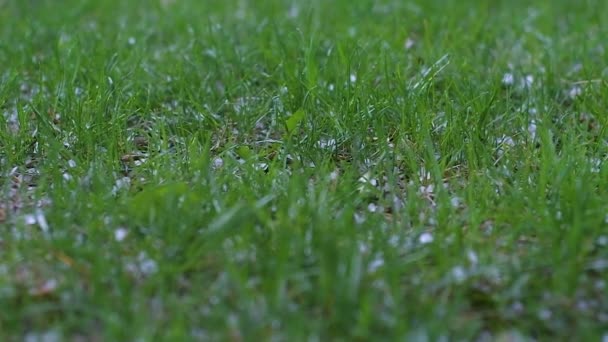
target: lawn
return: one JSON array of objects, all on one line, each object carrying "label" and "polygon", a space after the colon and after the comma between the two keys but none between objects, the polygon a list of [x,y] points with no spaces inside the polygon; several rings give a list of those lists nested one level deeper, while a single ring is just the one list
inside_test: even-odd
[{"label": "lawn", "polygon": [[153,0],[147,1],[89,0],[0,0],[0,341],[365,341],[447,341],[608,340],[608,131],[608,1],[348,0]]}]

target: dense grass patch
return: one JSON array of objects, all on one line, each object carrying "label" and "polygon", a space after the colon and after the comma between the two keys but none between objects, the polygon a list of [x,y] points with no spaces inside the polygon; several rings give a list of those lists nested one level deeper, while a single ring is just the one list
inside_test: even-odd
[{"label": "dense grass patch", "polygon": [[556,1],[534,4],[524,1],[346,1],[238,0],[218,1],[171,0],[149,1],[146,6],[126,1],[0,1],[0,308],[0,339],[71,340],[511,340],[597,340],[608,336],[607,270],[608,266],[608,170],[603,167],[607,156],[608,60],[606,49],[608,10],[605,1]]}]

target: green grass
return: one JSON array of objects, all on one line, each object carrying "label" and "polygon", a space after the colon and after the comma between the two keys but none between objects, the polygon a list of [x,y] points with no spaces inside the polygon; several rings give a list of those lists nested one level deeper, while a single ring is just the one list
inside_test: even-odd
[{"label": "green grass", "polygon": [[608,169],[603,166],[608,154],[608,53],[606,49],[608,3],[599,0],[538,2],[516,1],[278,0],[256,1],[148,1],[146,6],[127,1],[0,0],[0,272],[0,339],[101,340],[111,341],[248,340],[306,341],[353,340],[600,340],[608,337]]}]

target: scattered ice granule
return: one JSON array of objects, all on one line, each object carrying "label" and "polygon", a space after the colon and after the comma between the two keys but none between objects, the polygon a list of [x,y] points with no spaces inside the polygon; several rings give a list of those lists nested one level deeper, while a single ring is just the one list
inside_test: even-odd
[{"label": "scattered ice granule", "polygon": [[114,186],[113,185],[112,191],[111,191],[113,195],[115,195],[121,190],[126,189],[130,186],[131,180],[129,177],[122,177],[124,178],[117,179]]},{"label": "scattered ice granule", "polygon": [[478,263],[478,258],[476,253],[472,249],[468,249],[470,250],[467,250],[467,258],[472,265],[477,265]]},{"label": "scattered ice granule", "polygon": [[590,303],[588,301],[584,300],[577,300],[575,305],[577,310],[583,312],[588,312],[591,307]]},{"label": "scattered ice granule", "polygon": [[329,178],[332,181],[336,181],[338,179],[339,173],[337,170],[335,170],[330,173]]},{"label": "scattered ice granule", "polygon": [[425,221],[427,217],[427,216],[424,211],[420,211],[418,214],[418,220],[421,222],[425,222]]},{"label": "scattered ice granule", "polygon": [[604,235],[597,237],[597,244],[601,246],[607,246],[608,244],[608,236]]},{"label": "scattered ice granule", "polygon": [[356,27],[352,26],[348,28],[348,34],[350,37],[354,37],[355,36],[357,32]]},{"label": "scattered ice granule", "polygon": [[524,310],[524,306],[521,302],[517,301],[515,301],[511,306],[511,310],[516,313],[519,314],[523,312]]},{"label": "scattered ice granule", "polygon": [[452,207],[457,208],[461,205],[461,199],[459,197],[455,196],[450,199],[450,205],[451,203]]},{"label": "scattered ice granule", "polygon": [[155,273],[158,269],[157,263],[152,259],[148,257],[147,256],[145,252],[141,252],[138,256],[139,268],[143,275],[149,275]]},{"label": "scattered ice granule", "polygon": [[299,15],[300,11],[298,6],[294,3],[292,3],[292,4],[288,11],[288,17],[291,18],[297,18]]},{"label": "scattered ice granule", "polygon": [[359,252],[361,253],[365,253],[369,252],[369,247],[365,242],[361,241],[360,240],[358,245],[359,247]]},{"label": "scattered ice granule", "polygon": [[398,210],[404,207],[404,202],[401,198],[394,194],[392,204],[393,202],[393,207]]},{"label": "scattered ice granule", "polygon": [[351,83],[355,83],[357,80],[357,76],[355,74],[351,74],[349,78],[349,79]]},{"label": "scattered ice granule", "polygon": [[534,82],[534,77],[531,75],[526,75],[522,82],[523,82],[523,87],[527,87],[527,88],[531,87]]},{"label": "scattered ice granule", "polygon": [[359,178],[359,183],[368,184],[369,184],[375,187],[376,185],[377,187],[378,182],[376,179],[372,178],[371,179],[371,174],[368,172],[367,171],[364,175]]},{"label": "scattered ice granule", "polygon": [[34,215],[30,214],[25,214],[23,218],[26,225],[32,225],[36,224],[36,217]]},{"label": "scattered ice granule", "polygon": [[538,311],[538,316],[541,320],[545,320],[545,321],[551,318],[552,314],[552,313],[550,310],[546,309],[542,309]]},{"label": "scattered ice granule", "polygon": [[377,211],[378,210],[378,206],[377,205],[373,203],[369,203],[367,209],[368,211],[373,213]]},{"label": "scattered ice granule", "polygon": [[577,73],[581,71],[583,67],[582,63],[575,63],[568,72],[569,74],[573,74]]},{"label": "scattered ice granule", "polygon": [[608,342],[608,332],[606,332],[602,337],[602,342]]},{"label": "scattered ice granule", "polygon": [[508,148],[513,147],[515,144],[514,140],[510,136],[504,135],[501,137],[496,139],[495,141],[498,146],[497,151],[499,157],[502,157]]},{"label": "scattered ice granule", "polygon": [[284,95],[288,93],[288,87],[286,86],[282,86],[279,91],[281,95],[282,94]]},{"label": "scattered ice granule", "polygon": [[365,216],[359,213],[355,213],[354,215],[354,219],[356,224],[363,224],[361,223],[365,222]]},{"label": "scattered ice granule", "polygon": [[216,58],[217,56],[217,51],[215,49],[211,48],[207,49],[206,48],[203,52],[203,55],[213,58]]},{"label": "scattered ice granule", "polygon": [[419,237],[419,242],[422,244],[427,244],[432,243],[434,239],[432,234],[428,232],[423,232]]},{"label": "scattered ice granule", "polygon": [[128,40],[128,44],[130,45],[134,45],[136,43],[136,39],[133,37],[129,37]]},{"label": "scattered ice granule", "polygon": [[563,216],[562,212],[559,209],[556,213],[556,220],[562,220]]},{"label": "scattered ice granule", "polygon": [[451,270],[451,274],[455,281],[460,283],[461,282],[465,280],[467,276],[466,271],[462,266],[456,266]]},{"label": "scattered ice granule", "polygon": [[606,282],[604,280],[600,279],[594,283],[594,288],[597,290],[604,290],[606,287]]},{"label": "scattered ice granule", "polygon": [[64,172],[62,176],[65,181],[69,181],[72,180],[73,177],[68,173],[66,172]]},{"label": "scattered ice granule", "polygon": [[42,284],[31,289],[29,291],[30,294],[36,296],[45,295],[50,293],[56,290],[58,286],[58,281],[53,278],[45,280]]},{"label": "scattered ice granule", "polygon": [[502,143],[508,146],[512,146],[511,147],[515,146],[515,143],[512,137],[508,136],[503,136],[503,138]]},{"label": "scattered ice granule", "polygon": [[483,232],[487,234],[491,234],[494,228],[494,222],[490,219],[486,219],[481,223],[480,228]]},{"label": "scattered ice granule", "polygon": [[509,73],[505,73],[502,78],[502,84],[506,86],[510,86],[514,84],[514,78],[513,74]]},{"label": "scattered ice granule", "polygon": [[258,163],[254,165],[254,169],[257,171],[264,171],[264,172],[268,171],[269,167],[270,166],[266,163]]},{"label": "scattered ice granule", "polygon": [[217,169],[222,167],[224,163],[223,159],[218,157],[213,160],[213,167]]},{"label": "scattered ice granule", "polygon": [[84,93],[84,89],[80,88],[81,87],[77,87],[75,88],[74,89],[74,95],[79,96],[83,94]]},{"label": "scattered ice granule", "polygon": [[579,96],[582,95],[583,91],[581,87],[579,86],[574,86],[568,91],[568,95],[570,99],[574,99]]},{"label": "scattered ice granule", "polygon": [[384,259],[380,256],[377,257],[369,263],[368,268],[368,272],[374,272],[382,266],[384,265]]},{"label": "scattered ice granule", "polygon": [[607,269],[608,269],[608,259],[597,259],[593,261],[589,267],[591,269],[597,271],[603,271]]},{"label": "scattered ice granule", "polygon": [[328,86],[328,90],[330,91],[334,91],[335,87],[334,84],[330,83]]},{"label": "scattered ice granule", "polygon": [[430,184],[425,186],[420,186],[419,190],[420,194],[427,195],[432,195],[434,192],[434,184]]},{"label": "scattered ice granule", "polygon": [[59,44],[62,45],[67,43],[71,41],[71,36],[64,32],[61,32],[59,39]]},{"label": "scattered ice granule", "polygon": [[112,221],[112,216],[106,215],[103,218],[103,222],[105,225],[109,225],[111,224],[113,220]]},{"label": "scattered ice granule", "polygon": [[534,139],[536,138],[536,134],[537,128],[536,122],[535,120],[531,120],[529,124],[527,129],[529,134],[530,134],[531,138]]},{"label": "scattered ice granule", "polygon": [[423,167],[419,170],[418,174],[420,183],[421,182],[423,182],[431,180],[431,173],[428,171]]},{"label": "scattered ice granule", "polygon": [[193,328],[191,329],[190,330],[190,335],[192,339],[200,341],[206,340],[210,340],[211,338],[209,333],[205,329],[201,328]]},{"label": "scattered ice granule", "polygon": [[22,93],[26,93],[30,91],[30,89],[29,85],[25,83],[21,83],[20,88],[19,88]]},{"label": "scattered ice granule", "polygon": [[388,241],[388,242],[392,247],[396,247],[399,246],[400,242],[400,239],[398,235],[391,235],[391,236]]},{"label": "scattered ice granule", "polygon": [[320,148],[324,149],[328,149],[332,151],[335,150],[336,144],[336,140],[334,139],[322,139],[317,142],[317,146]]},{"label": "scattered ice granule", "polygon": [[601,159],[597,158],[590,158],[589,161],[591,165],[590,172],[594,173],[598,173],[601,171],[602,161]]},{"label": "scattered ice granule", "polygon": [[75,168],[76,166],[76,162],[74,160],[70,159],[68,162],[68,166],[71,168]]},{"label": "scattered ice granule", "polygon": [[407,38],[404,44],[405,49],[408,50],[412,48],[415,44],[415,41],[413,39],[409,38]]},{"label": "scattered ice granule", "polygon": [[120,242],[124,240],[128,234],[128,233],[127,229],[120,227],[121,228],[117,228],[114,232],[114,236],[116,241]]},{"label": "scattered ice granule", "polygon": [[55,330],[49,330],[49,331],[38,333],[40,332],[29,332],[25,335],[24,340],[26,342],[57,342],[61,341],[61,337],[59,333]]},{"label": "scattered ice granule", "polygon": [[375,187],[379,186],[377,185],[379,184],[377,179],[373,178],[369,180],[369,184]]}]

